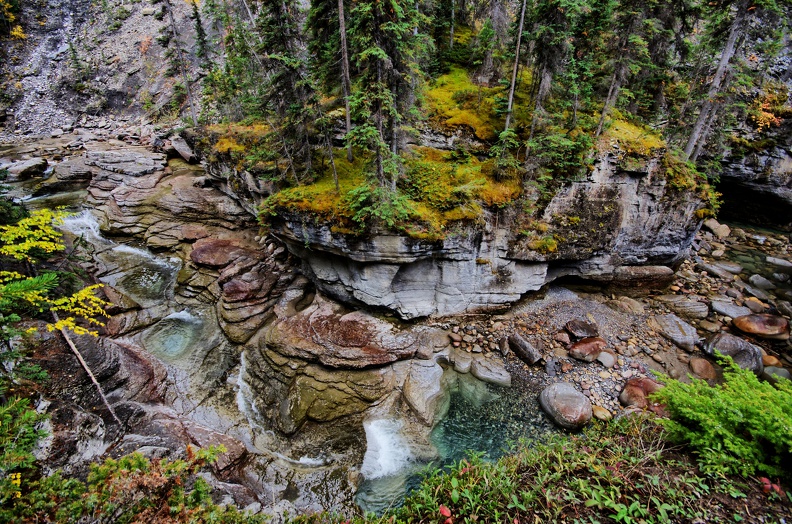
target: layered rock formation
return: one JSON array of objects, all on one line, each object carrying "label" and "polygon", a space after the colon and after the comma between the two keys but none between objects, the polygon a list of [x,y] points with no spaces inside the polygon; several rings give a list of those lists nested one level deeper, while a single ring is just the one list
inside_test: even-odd
[{"label": "layered rock formation", "polygon": [[632,286],[666,280],[674,273],[667,266],[676,264],[685,256],[699,225],[695,212],[703,204],[696,195],[670,189],[660,168],[653,161],[643,173],[623,172],[613,158],[604,156],[586,180],[572,183],[557,193],[545,209],[542,220],[550,226],[549,232],[557,241],[557,250],[538,251],[517,229],[517,211],[487,212],[482,216],[483,226],[467,225],[438,242],[423,241],[392,233],[374,231],[361,238],[333,232],[331,224],[317,222],[298,214],[283,214],[273,219],[273,231],[303,262],[303,270],[323,292],[348,304],[387,308],[405,319],[434,315],[446,315],[502,308],[559,277],[571,275]]}]

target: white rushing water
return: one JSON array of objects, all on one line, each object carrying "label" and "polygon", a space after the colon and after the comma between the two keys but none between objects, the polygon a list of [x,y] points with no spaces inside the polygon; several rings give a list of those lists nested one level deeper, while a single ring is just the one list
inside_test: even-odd
[{"label": "white rushing water", "polygon": [[69,216],[65,218],[63,223],[60,228],[78,237],[81,237],[90,244],[97,246],[110,246],[115,244],[101,235],[100,226],[94,215],[89,210],[85,210],[79,213]]},{"label": "white rushing water", "polygon": [[414,462],[415,458],[405,438],[401,433],[402,422],[391,419],[377,419],[364,422],[364,428],[366,437],[367,447],[364,457],[361,472],[366,479],[374,479],[396,474],[406,469]]}]

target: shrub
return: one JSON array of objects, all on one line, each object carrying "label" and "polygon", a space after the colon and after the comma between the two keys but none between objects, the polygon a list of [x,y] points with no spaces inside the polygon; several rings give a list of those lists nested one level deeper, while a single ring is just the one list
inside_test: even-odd
[{"label": "shrub", "polygon": [[707,472],[752,475],[757,472],[792,479],[792,381],[781,380],[775,385],[761,381],[750,371],[739,368],[728,358],[724,370],[724,384],[712,387],[702,380],[694,380],[689,384],[668,380],[665,388],[655,393],[654,400],[666,405],[671,418],[661,421],[673,441],[687,444],[697,457],[702,469]]}]

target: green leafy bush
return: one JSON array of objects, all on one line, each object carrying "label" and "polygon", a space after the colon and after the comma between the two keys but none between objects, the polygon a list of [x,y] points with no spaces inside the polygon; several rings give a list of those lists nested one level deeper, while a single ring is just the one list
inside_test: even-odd
[{"label": "green leafy bush", "polygon": [[761,381],[750,371],[741,369],[728,359],[724,369],[724,384],[712,387],[702,380],[694,380],[689,384],[668,380],[665,388],[654,394],[654,400],[666,405],[671,418],[661,421],[672,441],[688,444],[697,457],[703,470],[707,472],[752,475],[759,472],[772,476],[792,478],[792,381],[781,380],[775,385]]}]

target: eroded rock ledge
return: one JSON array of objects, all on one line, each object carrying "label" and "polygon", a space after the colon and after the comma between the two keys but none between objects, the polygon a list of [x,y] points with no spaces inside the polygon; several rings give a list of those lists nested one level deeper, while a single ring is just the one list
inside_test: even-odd
[{"label": "eroded rock ledge", "polygon": [[405,319],[436,315],[447,315],[500,309],[513,303],[523,296],[562,276],[575,276],[633,286],[669,278],[672,272],[668,267],[677,263],[685,257],[701,222],[694,213],[704,205],[696,195],[671,189],[656,161],[651,161],[641,173],[621,171],[614,156],[606,155],[597,164],[586,180],[574,182],[555,195],[541,217],[558,244],[554,252],[536,251],[519,231],[517,210],[484,213],[482,225],[468,225],[438,242],[423,241],[387,232],[374,232],[362,238],[333,232],[329,223],[318,223],[299,214],[282,214],[274,219],[272,230],[303,263],[303,269],[321,291],[349,305],[389,308]]}]

